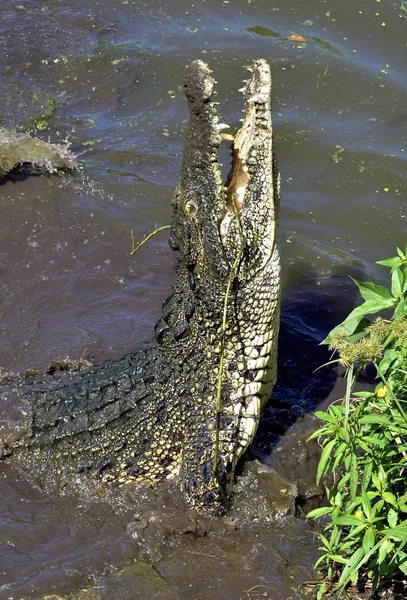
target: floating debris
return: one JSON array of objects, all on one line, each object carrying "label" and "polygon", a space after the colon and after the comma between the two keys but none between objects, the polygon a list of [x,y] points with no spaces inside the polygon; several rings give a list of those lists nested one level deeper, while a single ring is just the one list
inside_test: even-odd
[{"label": "floating debris", "polygon": [[286,39],[293,41],[301,42],[305,42],[307,40],[301,35],[291,35]]}]

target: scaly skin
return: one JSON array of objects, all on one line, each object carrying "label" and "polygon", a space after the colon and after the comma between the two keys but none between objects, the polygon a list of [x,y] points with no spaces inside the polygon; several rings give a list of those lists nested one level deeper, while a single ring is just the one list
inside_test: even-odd
[{"label": "scaly skin", "polygon": [[[164,303],[162,316],[155,328],[156,342],[117,359],[78,373],[58,377],[43,377],[30,383],[15,379],[2,389],[4,397],[11,394],[20,400],[24,423],[13,436],[3,437],[3,454],[31,471],[41,464],[43,473],[72,474],[77,478],[93,476],[113,485],[135,481],[155,482],[179,472],[181,488],[189,505],[201,511],[222,513],[232,490],[235,465],[254,437],[262,408],[269,398],[276,378],[276,355],[279,320],[280,274],[277,228],[279,201],[279,175],[273,138],[270,102],[271,81],[269,67],[264,60],[253,62],[252,75],[244,86],[245,118],[234,142],[232,170],[225,187],[217,157],[223,126],[218,121],[215,105],[211,100],[214,83],[209,69],[202,61],[194,61],[187,70],[185,88],[190,118],[179,183],[174,195],[170,247],[179,254],[172,294]],[[220,407],[217,401],[221,357]]]}]

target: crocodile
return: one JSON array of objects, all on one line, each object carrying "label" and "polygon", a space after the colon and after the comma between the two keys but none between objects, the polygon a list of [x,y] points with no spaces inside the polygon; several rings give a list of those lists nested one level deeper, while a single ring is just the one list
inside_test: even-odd
[{"label": "crocodile", "polygon": [[[184,86],[190,114],[179,183],[172,198],[172,216],[169,245],[177,255],[176,276],[171,295],[163,302],[162,315],[155,327],[155,340],[118,358],[74,373],[43,375],[33,379],[11,378],[2,382],[3,412],[0,405],[0,456],[27,471],[78,481],[96,480],[114,485],[124,485],[133,482],[155,483],[165,478],[178,477],[187,505],[205,513],[223,514],[232,493],[236,463],[254,438],[262,409],[270,397],[275,382],[280,298],[280,260],[277,230],[280,196],[280,179],[272,126],[270,66],[260,58],[249,67],[250,75],[242,88],[245,104],[243,122],[233,141],[231,171],[225,182],[217,155],[225,127],[220,121],[216,109],[213,73],[204,62],[195,59],[187,69]],[[4,418],[4,406],[13,406],[14,417]]]}]

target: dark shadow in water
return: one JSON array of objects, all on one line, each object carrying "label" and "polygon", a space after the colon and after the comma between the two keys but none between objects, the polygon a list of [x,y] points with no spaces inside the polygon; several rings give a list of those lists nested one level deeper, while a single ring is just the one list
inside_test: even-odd
[{"label": "dark shadow in water", "polygon": [[[246,455],[247,459],[257,458],[261,461],[270,454],[279,439],[295,421],[298,417],[314,410],[316,406],[328,397],[338,377],[336,364],[318,368],[331,360],[332,354],[326,345],[321,347],[320,343],[334,327],[346,318],[355,305],[358,294],[357,289],[349,276],[359,279],[365,278],[363,272],[353,267],[340,265],[328,276],[322,278],[312,273],[288,285],[283,293],[279,342],[278,377],[271,399],[262,415],[258,431],[251,446]],[[300,272],[305,270],[302,265]]]},{"label": "dark shadow in water", "polygon": [[37,170],[33,167],[32,163],[22,163],[18,165],[9,171],[4,177],[0,178],[0,185],[3,185],[10,181],[14,183],[27,180],[31,176],[50,176],[50,173],[44,173],[44,170]]}]

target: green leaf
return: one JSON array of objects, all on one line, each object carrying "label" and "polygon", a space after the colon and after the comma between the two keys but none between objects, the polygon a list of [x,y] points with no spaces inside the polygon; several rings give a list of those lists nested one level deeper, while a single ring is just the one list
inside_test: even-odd
[{"label": "green leaf", "polygon": [[389,526],[392,528],[396,526],[397,524],[398,519],[398,515],[396,511],[394,509],[390,508],[388,512],[387,518]]},{"label": "green leaf", "polygon": [[372,481],[377,490],[381,491],[382,489],[382,485],[381,481],[378,476],[374,473],[372,473]]},{"label": "green leaf", "polygon": [[328,540],[324,535],[320,533],[319,536],[319,540],[323,543],[325,547],[329,550],[331,546],[329,541]]},{"label": "green leaf", "polygon": [[379,547],[378,558],[378,564],[380,564],[384,562],[388,554],[392,549],[394,545],[389,541],[390,540],[384,539],[380,545]]},{"label": "green leaf", "polygon": [[332,512],[333,508],[331,507],[322,507],[313,510],[309,512],[306,516],[308,518],[316,519],[321,517]]},{"label": "green leaf", "polygon": [[407,526],[400,524],[400,525],[390,529],[385,530],[385,538],[390,538],[398,540],[402,542],[407,542]]},{"label": "green leaf", "polygon": [[384,577],[388,575],[390,571],[390,567],[388,563],[384,562],[379,565],[379,575],[382,577]]},{"label": "green leaf", "polygon": [[366,531],[363,538],[362,545],[363,550],[365,554],[369,552],[373,547],[375,542],[375,536],[374,531],[372,527],[369,527]]},{"label": "green leaf", "polygon": [[404,278],[402,273],[400,269],[396,268],[392,273],[391,280],[391,292],[394,297],[399,298],[403,297]]},{"label": "green leaf", "polygon": [[335,439],[330,440],[324,448],[318,465],[317,472],[317,476],[316,480],[318,484],[326,469],[328,461],[330,457],[331,452],[334,447],[336,443]]},{"label": "green leaf", "polygon": [[362,491],[362,495],[361,496],[362,500],[362,504],[363,510],[366,516],[367,520],[371,521],[372,515],[372,509],[369,497],[368,496],[365,491]]},{"label": "green leaf", "polygon": [[359,535],[366,527],[366,523],[362,523],[362,524],[356,527],[352,528],[352,529],[345,539],[347,540],[349,539],[356,538],[358,541],[360,537]]},{"label": "green leaf", "polygon": [[353,392],[353,394],[352,395],[356,397],[367,398],[369,398],[373,396],[372,392],[368,392],[363,391],[359,392]]},{"label": "green leaf", "polygon": [[358,540],[352,539],[348,540],[350,541],[344,542],[346,541],[341,541],[341,551],[344,553],[345,550],[350,550],[354,548],[356,544],[359,546]]},{"label": "green leaf", "polygon": [[399,302],[396,308],[395,307],[394,318],[395,318],[401,314],[406,314],[406,311],[407,297]]},{"label": "green leaf", "polygon": [[372,474],[373,466],[371,461],[370,460],[365,463],[363,472],[361,485],[363,490],[366,490],[368,486],[370,483]]},{"label": "green leaf", "polygon": [[358,517],[350,515],[346,516],[343,516],[339,517],[334,520],[335,525],[348,526],[356,525],[360,526],[362,522],[364,526],[365,526],[364,522]]},{"label": "green leaf", "polygon": [[358,460],[356,454],[352,454],[351,457],[350,480],[350,491],[351,499],[354,500],[356,496],[357,488],[359,479],[358,464]]},{"label": "green leaf", "polygon": [[317,418],[321,420],[335,424],[337,424],[337,419],[333,416],[327,412],[323,411],[317,411],[314,413]]},{"label": "green leaf", "polygon": [[347,444],[343,441],[338,447],[334,455],[334,459],[332,463],[331,470],[334,472],[337,468],[339,464],[343,461],[344,456],[347,449]]},{"label": "green leaf", "polygon": [[380,424],[390,426],[391,422],[389,418],[385,415],[377,414],[370,414],[362,416],[358,419],[358,423],[361,424]]},{"label": "green leaf", "polygon": [[307,442],[325,435],[329,435],[331,430],[327,427],[323,427],[315,431],[307,438]]},{"label": "green leaf", "polygon": [[[327,555],[325,554],[321,556],[320,556],[318,560],[316,561],[314,565],[314,569],[316,570],[319,565],[324,562],[327,562]],[[317,548],[322,551],[325,551],[325,548],[321,547]]]},{"label": "green leaf", "polygon": [[407,563],[405,562],[401,562],[397,564],[397,566],[406,576],[407,574]]},{"label": "green leaf", "polygon": [[335,486],[339,489],[342,489],[346,491],[346,487],[350,477],[349,473],[343,473],[341,477],[338,482],[337,486]]},{"label": "green leaf", "polygon": [[337,507],[342,507],[343,503],[343,497],[342,493],[338,491],[335,495],[334,501],[334,505]]},{"label": "green leaf", "polygon": [[378,476],[382,484],[386,485],[387,483],[387,474],[382,465],[380,464],[378,467]]},{"label": "green leaf", "polygon": [[378,261],[376,261],[376,265],[377,264],[389,267],[393,269],[398,267],[402,264],[402,260],[398,257],[390,257],[392,258],[385,259]]},{"label": "green leaf", "polygon": [[383,448],[386,444],[385,440],[381,439],[378,437],[371,436],[367,435],[369,436],[363,436],[363,441],[368,444],[377,446],[381,448]]},{"label": "green leaf", "polygon": [[358,548],[354,553],[348,560],[344,568],[339,581],[339,586],[345,586],[349,581],[351,577],[355,572],[356,567],[363,557],[365,553],[362,548]]},{"label": "green leaf", "polygon": [[365,451],[367,453],[371,452],[370,451],[370,449],[368,445],[364,440],[365,439],[359,439],[358,442],[359,447]]},{"label": "green leaf", "polygon": [[342,419],[344,414],[345,414],[345,407],[342,405],[331,405],[329,409],[338,419]]},{"label": "green leaf", "polygon": [[351,277],[351,278],[357,286],[361,295],[366,302],[374,301],[377,302],[381,299],[384,300],[393,300],[393,299],[389,291],[384,286],[378,285],[372,282],[359,282]]},{"label": "green leaf", "polygon": [[406,576],[407,574],[407,554],[404,552],[399,550],[397,553],[399,559],[397,561],[397,566]]},{"label": "green leaf", "polygon": [[316,600],[322,600],[324,596],[324,594],[326,590],[327,585],[324,581],[320,586],[318,590]]},{"label": "green leaf", "polygon": [[349,315],[348,319],[352,320],[358,317],[363,317],[366,315],[374,314],[379,311],[387,308],[391,308],[397,304],[397,300],[392,297],[388,298],[384,298],[377,296],[378,297],[365,302],[361,305],[354,309]]},{"label": "green leaf", "polygon": [[346,564],[348,561],[347,559],[340,555],[333,554],[329,556],[330,559],[342,564]]},{"label": "green leaf", "polygon": [[350,320],[349,316],[343,321],[328,333],[327,337],[323,340],[322,340],[321,344],[330,344],[332,341],[332,335],[341,331],[345,331],[349,336],[347,341],[357,341],[351,338],[354,336],[358,336],[358,339],[366,335],[365,329],[370,325],[369,319],[365,319],[363,315]]},{"label": "green leaf", "polygon": [[394,349],[390,348],[389,348],[384,351],[383,357],[379,364],[379,369],[384,373],[386,373],[391,364],[398,358],[398,354]]},{"label": "green leaf", "polygon": [[395,496],[390,492],[383,492],[382,496],[385,501],[390,504],[396,508],[397,508],[397,504]]}]

